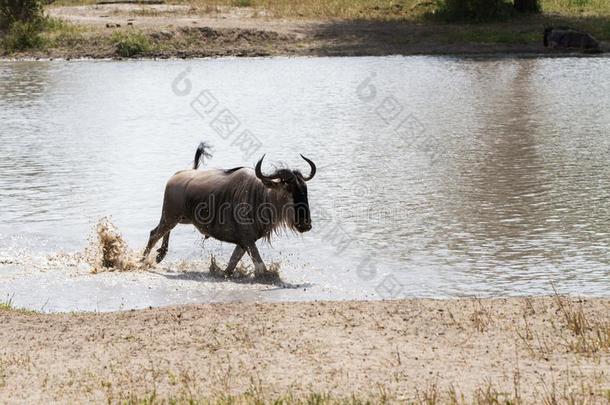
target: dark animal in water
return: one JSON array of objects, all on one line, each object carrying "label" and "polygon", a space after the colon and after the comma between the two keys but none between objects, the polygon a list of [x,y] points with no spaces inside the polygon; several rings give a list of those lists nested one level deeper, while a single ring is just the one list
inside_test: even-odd
[{"label": "dark animal in water", "polygon": [[561,48],[566,49],[578,49],[584,52],[593,53],[601,52],[600,44],[592,35],[586,32],[568,27],[549,27],[544,30],[543,43],[545,47],[549,47],[555,49]]},{"label": "dark animal in water", "polygon": [[201,156],[208,156],[205,149],[207,145],[203,143],[197,148],[193,169],[180,171],[171,177],[166,185],[161,218],[157,227],[150,232],[150,237],[142,259],[147,257],[156,243],[163,237],[162,247],[157,252],[156,262],[161,262],[167,253],[170,233],[177,224],[192,224],[205,236],[236,245],[224,274],[231,274],[244,253],[248,252],[255,266],[256,276],[265,275],[267,270],[256,247],[256,241],[262,238],[269,239],[273,233],[283,228],[294,230],[303,233],[312,229],[306,182],[312,179],[316,172],[316,166],[312,161],[301,155],[311,168],[310,174],[305,176],[297,170],[279,169],[270,175],[263,175],[261,168],[264,156],[257,163],[255,169],[240,167],[227,170],[213,169],[201,171],[197,170]]}]

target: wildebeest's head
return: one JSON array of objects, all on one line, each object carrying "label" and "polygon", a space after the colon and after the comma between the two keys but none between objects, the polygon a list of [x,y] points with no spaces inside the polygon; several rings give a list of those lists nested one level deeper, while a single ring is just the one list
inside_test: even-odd
[{"label": "wildebeest's head", "polygon": [[279,189],[292,196],[293,207],[292,212],[294,216],[292,219],[291,224],[296,230],[302,233],[308,231],[312,228],[308,200],[307,187],[306,182],[312,179],[316,172],[316,167],[314,163],[302,155],[300,156],[310,165],[311,171],[308,176],[303,176],[299,170],[279,169],[270,175],[263,175],[261,168],[264,156],[256,164],[255,171],[256,175],[267,188]]}]

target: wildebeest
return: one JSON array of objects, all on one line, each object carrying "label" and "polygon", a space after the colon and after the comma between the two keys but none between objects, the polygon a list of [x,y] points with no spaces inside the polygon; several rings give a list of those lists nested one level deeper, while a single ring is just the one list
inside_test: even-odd
[{"label": "wildebeest", "polygon": [[589,33],[569,27],[549,27],[544,30],[543,43],[545,47],[549,47],[555,49],[559,48],[572,49],[578,49],[582,51],[596,53],[601,51],[599,42]]},{"label": "wildebeest", "polygon": [[264,276],[267,270],[256,246],[256,241],[262,238],[269,239],[273,233],[283,228],[294,230],[303,233],[312,229],[306,182],[312,179],[316,172],[316,166],[312,161],[301,155],[311,168],[310,174],[306,177],[297,170],[279,169],[270,175],[263,175],[261,168],[265,154],[257,163],[255,169],[240,167],[227,170],[217,169],[197,170],[202,156],[206,155],[205,144],[201,143],[196,151],[193,168],[177,172],[166,184],[161,218],[157,227],[150,232],[150,237],[142,258],[147,258],[151,250],[158,241],[163,238],[162,246],[157,252],[156,262],[161,262],[167,253],[170,233],[177,224],[192,224],[205,236],[236,245],[224,274],[231,274],[244,253],[248,252],[254,264],[256,276]]}]

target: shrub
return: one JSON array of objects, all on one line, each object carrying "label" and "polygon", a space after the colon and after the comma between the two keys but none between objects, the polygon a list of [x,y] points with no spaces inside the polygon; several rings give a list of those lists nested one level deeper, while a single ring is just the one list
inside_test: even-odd
[{"label": "shrub", "polygon": [[116,51],[121,57],[132,57],[150,51],[151,47],[151,43],[147,36],[139,32],[124,33],[117,31],[112,36],[112,41],[115,45]]},{"label": "shrub", "polygon": [[511,4],[505,0],[438,0],[435,16],[450,22],[457,21],[465,21],[478,22],[495,21],[505,19],[509,17],[513,9]]},{"label": "shrub", "polygon": [[10,26],[8,34],[4,39],[4,47],[10,51],[20,51],[33,48],[38,48],[42,47],[44,42],[42,36],[40,35],[41,31],[41,27],[39,22],[27,22],[15,21]]},{"label": "shrub", "polygon": [[39,0],[0,0],[0,28],[5,29],[10,27],[15,22],[21,22],[38,23],[42,18],[42,6]]}]

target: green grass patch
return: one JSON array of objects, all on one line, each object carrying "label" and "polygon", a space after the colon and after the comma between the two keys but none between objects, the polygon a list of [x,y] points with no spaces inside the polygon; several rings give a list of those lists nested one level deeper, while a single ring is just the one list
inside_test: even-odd
[{"label": "green grass patch", "polygon": [[42,31],[40,22],[26,22],[16,21],[11,24],[7,34],[2,41],[3,48],[9,52],[23,51],[31,49],[38,49],[43,47],[45,43],[43,36],[41,34]]},{"label": "green grass patch", "polygon": [[250,0],[233,0],[232,5],[236,7],[251,7],[252,5],[252,1]]},{"label": "green grass patch", "polygon": [[561,14],[567,16],[610,16],[610,1],[606,0],[542,0],[542,9],[544,12]]},{"label": "green grass patch", "polygon": [[119,56],[128,58],[145,54],[149,52],[154,48],[148,36],[138,31],[115,31],[111,37],[111,41],[116,48],[116,52]]},{"label": "green grass patch", "polygon": [[9,311],[21,313],[31,314],[36,313],[36,311],[20,308],[16,308],[13,303],[12,298],[13,297],[9,297],[4,301],[0,302],[0,311]]},{"label": "green grass patch", "polygon": [[0,310],[4,311],[11,310],[14,308],[10,302],[0,302]]},{"label": "green grass patch", "polygon": [[47,47],[66,48],[76,48],[83,44],[86,40],[85,35],[87,31],[85,27],[72,24],[60,19],[54,18],[49,18],[45,20],[44,36]]},{"label": "green grass patch", "polygon": [[87,39],[85,35],[88,31],[86,27],[75,25],[56,18],[44,18],[37,22],[33,23],[16,22],[12,23],[10,28],[0,42],[0,48],[7,53],[21,52],[31,50],[41,50],[51,48],[76,48],[84,44]]}]

